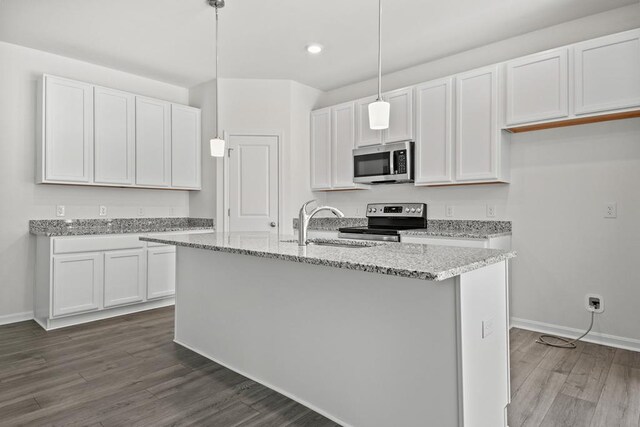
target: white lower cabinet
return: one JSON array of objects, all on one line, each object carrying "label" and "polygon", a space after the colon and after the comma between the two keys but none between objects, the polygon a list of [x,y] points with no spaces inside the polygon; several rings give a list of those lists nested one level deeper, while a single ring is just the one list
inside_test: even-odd
[{"label": "white lower cabinet", "polygon": [[[169,305],[173,305],[176,281],[176,247],[139,241],[140,235],[132,234],[117,235],[97,235],[54,237],[38,236],[36,251],[36,279],[34,312],[36,321],[44,328],[48,330]],[[187,231],[182,233],[190,234],[207,231]]]},{"label": "white lower cabinet", "polygon": [[104,308],[109,307],[143,301],[144,298],[145,278],[146,269],[145,266],[146,262],[145,249],[138,249],[136,250],[129,250],[108,252],[104,253]]},{"label": "white lower cabinet", "polygon": [[147,288],[146,299],[152,299],[174,295],[175,291],[176,275],[176,248],[172,246],[161,246],[157,247],[149,247],[147,251]]},{"label": "white lower cabinet", "polygon": [[52,282],[52,316],[58,316],[79,313],[99,309],[101,304],[102,274],[103,265],[102,260],[102,254],[98,253],[85,253],[87,254],[59,255],[53,257]]}]

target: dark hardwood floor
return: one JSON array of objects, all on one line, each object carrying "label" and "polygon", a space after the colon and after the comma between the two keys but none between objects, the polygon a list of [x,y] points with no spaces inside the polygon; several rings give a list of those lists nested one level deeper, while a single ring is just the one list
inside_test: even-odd
[{"label": "dark hardwood floor", "polygon": [[[273,391],[173,343],[173,308],[165,308],[50,332],[46,332],[32,321],[0,327],[0,426],[165,426],[170,425],[229,426],[337,426],[333,422]],[[511,331],[512,347],[512,402],[509,412],[510,426],[639,426],[640,422],[640,354],[584,343],[572,351],[548,348],[534,343],[536,333],[515,329]]]}]

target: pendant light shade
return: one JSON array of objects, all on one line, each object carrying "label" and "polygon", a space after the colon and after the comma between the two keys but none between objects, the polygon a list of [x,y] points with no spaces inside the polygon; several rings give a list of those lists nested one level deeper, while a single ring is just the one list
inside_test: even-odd
[{"label": "pendant light shade", "polygon": [[384,101],[378,100],[368,105],[370,127],[372,130],[376,130],[389,129],[390,103]]},{"label": "pendant light shade", "polygon": [[208,0],[210,6],[215,7],[215,76],[216,82],[215,105],[216,110],[215,125],[215,131],[216,137],[210,140],[210,156],[218,158],[224,157],[225,149],[225,140],[219,136],[219,91],[218,52],[219,30],[219,18],[218,13],[220,8],[224,7],[226,1],[222,0]]},{"label": "pendant light shade", "polygon": [[382,0],[379,0],[378,41],[378,93],[377,100],[368,106],[369,113],[370,129],[375,130],[389,129],[390,104],[382,100],[382,85],[381,81],[382,77],[382,61],[381,48]]},{"label": "pendant light shade", "polygon": [[224,157],[225,147],[225,140],[220,138],[215,138],[210,140],[210,153],[212,157]]}]

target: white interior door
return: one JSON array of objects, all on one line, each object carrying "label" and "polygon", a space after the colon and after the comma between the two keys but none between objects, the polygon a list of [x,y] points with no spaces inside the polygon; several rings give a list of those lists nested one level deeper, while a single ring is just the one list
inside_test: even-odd
[{"label": "white interior door", "polygon": [[278,200],[279,175],[278,146],[279,137],[275,135],[250,135],[232,134],[227,137],[229,150],[228,155],[228,207],[229,231],[266,231],[277,232],[279,215]]}]

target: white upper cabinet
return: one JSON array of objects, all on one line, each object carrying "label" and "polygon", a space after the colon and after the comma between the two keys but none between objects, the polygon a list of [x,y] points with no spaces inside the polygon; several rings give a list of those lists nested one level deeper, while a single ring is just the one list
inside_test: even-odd
[{"label": "white upper cabinet", "polygon": [[133,185],[135,178],[135,97],[131,94],[107,88],[95,87],[94,96],[94,183]]},{"label": "white upper cabinet", "polygon": [[353,102],[349,102],[332,108],[332,188],[336,189],[345,188],[353,188],[355,185],[353,181],[353,156],[352,151],[355,146],[355,107]]},{"label": "white upper cabinet", "polygon": [[311,145],[310,149],[311,153],[311,188],[314,190],[325,190],[331,188],[331,164],[332,160],[331,151],[331,143],[332,139],[331,130],[331,108],[326,108],[311,112]]},{"label": "white upper cabinet", "polygon": [[561,48],[553,51],[532,55],[512,61],[506,62],[506,126],[561,118],[569,116],[568,101],[568,48]]},{"label": "white upper cabinet", "polygon": [[640,106],[640,30],[630,31],[577,44],[574,47],[575,77],[575,113],[578,115],[629,108]]},{"label": "white upper cabinet", "polygon": [[172,104],[171,109],[171,183],[172,187],[176,188],[201,189],[201,113],[200,109],[180,105]]},{"label": "white upper cabinet", "polygon": [[371,103],[376,101],[377,96],[372,96],[355,101],[356,105],[355,107],[356,111],[356,146],[359,147],[378,144],[382,143],[383,130],[372,130],[370,127],[368,106]]},{"label": "white upper cabinet", "polygon": [[416,131],[415,154],[415,185],[426,184],[444,184],[453,182],[453,166],[452,151],[453,139],[452,104],[453,78],[448,78],[419,85],[415,88],[416,98]]},{"label": "white upper cabinet", "polygon": [[136,184],[148,186],[169,187],[171,181],[171,112],[170,103],[148,98],[136,97]]},{"label": "white upper cabinet", "polygon": [[199,190],[201,186],[201,113],[199,109],[135,95],[130,93],[47,75],[38,80],[37,124],[36,183],[106,186],[124,186],[148,188],[166,188],[190,190]]},{"label": "white upper cabinet", "polygon": [[413,105],[413,88],[406,88],[386,93],[383,95],[383,99],[390,103],[390,113],[389,128],[383,131],[383,143],[388,143],[409,140],[414,140]]},{"label": "white upper cabinet", "polygon": [[456,181],[489,181],[498,179],[498,155],[500,131],[498,125],[498,66],[492,66],[458,75],[456,79],[456,123]]},{"label": "white upper cabinet", "polygon": [[93,118],[93,87],[87,84],[45,75],[43,85],[43,98],[44,106],[41,126],[40,151],[38,155],[39,170],[38,175],[38,182],[54,182],[89,183],[92,178]]}]

